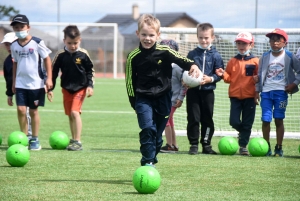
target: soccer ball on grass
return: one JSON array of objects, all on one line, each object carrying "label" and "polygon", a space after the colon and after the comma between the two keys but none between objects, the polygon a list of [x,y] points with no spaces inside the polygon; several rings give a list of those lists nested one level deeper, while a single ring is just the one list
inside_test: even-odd
[{"label": "soccer ball on grass", "polygon": [[63,150],[61,149],[66,149],[66,147],[67,147],[69,143],[69,139],[66,133],[65,133],[61,131],[57,131],[53,132],[50,136],[49,141],[50,146],[54,149]]},{"label": "soccer ball on grass", "polygon": [[146,194],[151,194],[153,193],[160,187],[161,179],[159,172],[153,167],[147,166],[141,166],[134,172],[133,179],[133,183],[134,187],[139,193]]},{"label": "soccer ball on grass", "polygon": [[222,137],[219,142],[218,145],[219,150],[221,154],[226,155],[234,155],[237,151],[239,147],[238,143],[236,139],[230,136],[224,136],[226,137]]},{"label": "soccer ball on grass", "polygon": [[11,146],[10,146],[6,152],[6,159],[9,164],[13,167],[22,167],[29,162],[30,154],[28,148],[21,144],[15,144]]}]

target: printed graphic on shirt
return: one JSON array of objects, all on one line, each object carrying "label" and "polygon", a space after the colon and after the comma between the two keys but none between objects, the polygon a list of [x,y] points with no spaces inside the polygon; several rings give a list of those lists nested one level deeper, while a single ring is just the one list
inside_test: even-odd
[{"label": "printed graphic on shirt", "polygon": [[76,62],[74,63],[78,64],[81,64],[81,59],[80,58],[76,58]]},{"label": "printed graphic on shirt", "polygon": [[278,81],[282,81],[284,78],[284,65],[280,63],[276,62],[274,63],[270,63],[268,67],[267,78],[268,79],[276,82]]}]

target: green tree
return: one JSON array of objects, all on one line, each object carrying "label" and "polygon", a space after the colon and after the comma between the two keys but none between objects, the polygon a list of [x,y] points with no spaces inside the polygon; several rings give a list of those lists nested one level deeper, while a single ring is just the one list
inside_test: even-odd
[{"label": "green tree", "polygon": [[7,6],[9,7],[2,5],[0,5],[0,20],[1,20],[7,17],[9,18],[9,20],[14,16],[19,13],[19,10],[17,10],[13,7],[11,6]]}]

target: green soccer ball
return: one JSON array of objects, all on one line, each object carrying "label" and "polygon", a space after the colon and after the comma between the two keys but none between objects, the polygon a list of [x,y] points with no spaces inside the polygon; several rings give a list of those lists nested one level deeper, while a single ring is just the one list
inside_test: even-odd
[{"label": "green soccer ball", "polygon": [[10,146],[7,151],[6,154],[6,159],[9,164],[13,167],[22,167],[28,163],[30,156],[30,154],[28,148],[21,144],[15,144],[11,146]]},{"label": "green soccer ball", "polygon": [[234,137],[228,136],[224,137],[222,137],[218,144],[218,147],[221,154],[226,155],[234,155],[237,151],[239,147],[237,140]]},{"label": "green soccer ball", "polygon": [[133,179],[133,184],[134,188],[140,193],[143,194],[151,194],[155,192],[160,186],[161,182],[161,178],[159,173],[154,167],[146,166],[141,166],[134,172]]},{"label": "green soccer ball", "polygon": [[50,136],[49,141],[50,146],[54,149],[63,150],[61,149],[66,149],[66,147],[67,147],[69,143],[69,139],[66,133],[65,133],[61,131],[57,131],[53,132]]},{"label": "green soccer ball", "polygon": [[248,145],[248,149],[249,153],[253,156],[265,156],[267,153],[269,149],[269,147],[267,141],[265,139],[258,137],[254,138],[252,138],[249,143]]},{"label": "green soccer ball", "polygon": [[28,146],[28,138],[25,133],[24,133],[20,131],[15,131],[11,133],[8,138],[8,145],[9,147],[15,144],[20,144],[26,146]]}]

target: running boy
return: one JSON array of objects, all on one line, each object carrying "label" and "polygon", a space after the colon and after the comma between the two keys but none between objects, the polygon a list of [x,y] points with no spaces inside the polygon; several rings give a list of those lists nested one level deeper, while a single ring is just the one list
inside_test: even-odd
[{"label": "running boy", "polygon": [[240,145],[239,153],[242,155],[249,155],[247,148],[248,143],[250,138],[252,126],[255,118],[255,113],[257,101],[255,98],[255,83],[254,76],[256,76],[258,71],[258,65],[259,61],[257,57],[250,53],[251,49],[254,45],[254,38],[251,33],[247,32],[242,32],[237,35],[235,39],[236,47],[238,51],[237,55],[229,60],[227,64],[225,72],[221,68],[216,70],[217,75],[223,78],[225,83],[229,83],[229,96],[231,104],[230,109],[230,125],[239,132],[239,147]]},{"label": "running boy", "polygon": [[73,151],[77,151],[82,150],[81,136],[82,126],[82,121],[80,116],[81,112],[81,108],[85,98],[85,96],[90,97],[93,95],[93,83],[94,73],[93,64],[89,56],[88,52],[84,49],[80,47],[81,38],[79,29],[74,25],[69,25],[63,30],[64,34],[64,41],[63,39],[65,45],[64,50],[59,51],[56,55],[53,61],[53,68],[52,72],[53,76],[53,88],[48,93],[48,99],[52,102],[53,95],[53,91],[55,87],[56,83],[56,79],[58,76],[59,70],[61,70],[61,83],[63,98],[65,114],[68,116],[72,137],[68,146],[66,150]]},{"label": "running boy", "polygon": [[[18,39],[15,34],[14,32],[10,32],[6,34],[5,34],[3,39],[1,43],[4,44],[4,45],[7,50],[9,54],[6,58],[3,65],[3,70],[4,76],[6,83],[6,88],[7,102],[9,106],[13,106],[13,97],[14,93],[12,91],[13,70],[13,62],[11,54],[10,46],[12,42]],[[28,129],[27,135],[29,140],[31,139],[32,135],[31,122],[31,118],[29,114],[29,109],[27,106],[26,113],[26,114]]]},{"label": "running boy", "polygon": [[270,47],[270,51],[264,53],[259,61],[259,69],[258,73],[259,81],[256,85],[256,99],[259,100],[259,94],[260,92],[262,115],[261,119],[262,121],[262,130],[264,139],[269,143],[269,150],[266,156],[271,156],[272,154],[271,148],[269,140],[270,136],[270,123],[272,120],[272,115],[275,120],[276,130],[276,137],[277,143],[274,150],[274,156],[283,156],[282,144],[284,136],[284,121],[286,108],[288,104],[288,94],[292,94],[298,91],[298,86],[300,82],[300,61],[296,58],[294,54],[285,49],[285,47],[288,41],[288,36],[284,30],[280,29],[276,29],[266,35],[269,39]]},{"label": "running boy", "polygon": [[[51,52],[45,45],[43,40],[33,36],[29,35],[30,26],[28,18],[25,15],[19,14],[12,19],[11,25],[18,39],[11,44],[11,50],[13,62],[13,81],[12,90],[16,95],[16,100],[19,124],[22,132],[27,133],[28,123],[27,125],[26,110],[28,106],[32,122],[32,138],[30,139],[28,148],[31,150],[40,150],[41,146],[38,138],[40,123],[40,119],[38,111],[38,106],[44,106],[45,102],[45,91],[44,84],[46,85],[46,89],[52,88],[52,83],[51,60],[49,56]],[[45,83],[45,81],[41,59],[42,59],[46,69],[48,76]]]},{"label": "running boy", "polygon": [[[172,102],[172,106],[168,121],[165,128],[166,145],[162,147],[160,151],[164,153],[173,153],[178,152],[179,148],[177,144],[174,124],[173,117],[175,112],[177,108],[180,108],[184,99],[186,92],[187,88],[182,84],[182,76],[183,70],[177,65],[173,63],[172,66],[172,78],[171,82],[172,86],[172,96],[171,100]],[[159,43],[162,45],[167,45],[172,49],[176,51],[178,51],[179,50],[178,45],[175,40],[163,40]]]},{"label": "running boy", "polygon": [[140,129],[142,129],[139,134],[140,144],[140,150],[142,155],[141,164],[143,166],[145,165],[154,166],[158,161],[156,156],[159,152],[163,142],[162,139],[162,133],[166,125],[171,109],[171,84],[172,68],[171,64],[175,63],[194,74],[198,78],[200,70],[192,61],[182,56],[177,52],[166,46],[162,46],[156,43],[160,35],[160,21],[156,18],[148,14],[143,14],[138,21],[138,29],[136,33],[140,41],[139,47],[128,54],[126,65],[126,84],[129,101],[132,107],[136,112]]},{"label": "running boy", "polygon": [[[219,68],[224,68],[223,59],[222,61],[221,55],[217,52],[216,48],[211,45],[215,37],[214,34],[214,30],[213,26],[209,23],[202,23],[197,25],[197,38],[199,43],[198,47],[188,53],[187,57],[192,60],[194,60],[197,65],[202,67],[200,69],[203,73],[203,79],[199,87],[191,88],[187,90],[186,98],[187,114],[187,134],[190,145],[189,154],[193,155],[198,154],[198,150],[199,138],[201,136],[200,142],[202,145],[202,154],[216,154],[211,145],[211,140],[214,133],[214,123],[213,119],[214,99],[214,90],[216,87],[216,83],[222,79],[215,74],[215,70]],[[201,123],[201,132],[198,131]]]}]

